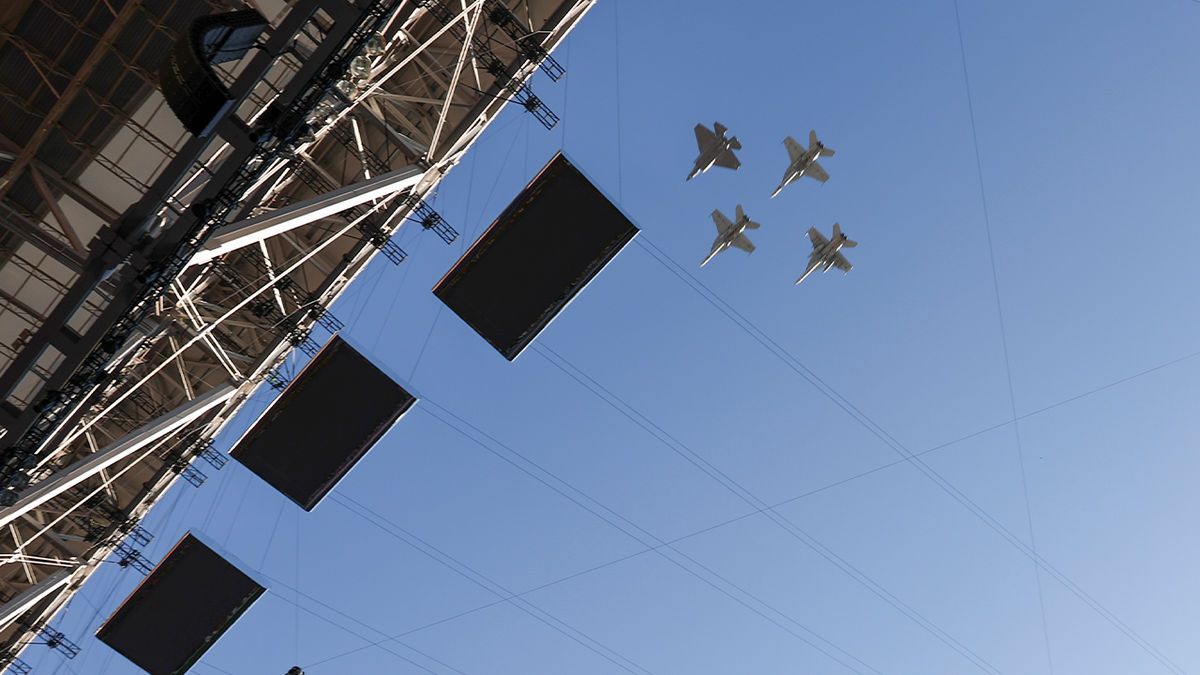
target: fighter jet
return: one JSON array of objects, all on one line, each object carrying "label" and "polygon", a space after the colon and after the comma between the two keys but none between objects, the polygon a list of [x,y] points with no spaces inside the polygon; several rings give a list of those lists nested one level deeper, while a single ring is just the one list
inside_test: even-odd
[{"label": "fighter jet", "polygon": [[809,176],[824,183],[830,177],[816,161],[817,157],[831,156],[835,154],[834,150],[827,148],[817,140],[816,130],[810,132],[810,147],[806,150],[790,136],[783,140],[790,157],[790,164],[786,171],[780,185],[771,196],[772,198],[779,193],[782,188],[803,176]]},{"label": "fighter jet", "polygon": [[806,271],[797,281],[797,285],[816,269],[823,266],[822,272],[827,272],[830,268],[835,267],[847,273],[851,270],[852,266],[839,251],[842,248],[852,248],[857,246],[857,242],[850,240],[841,232],[839,224],[835,223],[833,230],[832,241],[828,240],[814,227],[807,232],[814,249],[809,255],[809,261]]},{"label": "fighter jet", "polygon": [[736,221],[732,222],[718,210],[714,210],[711,216],[718,229],[718,235],[707,258],[701,264],[701,268],[719,253],[733,246],[752,253],[756,248],[743,233],[745,229],[758,229],[760,224],[749,220],[745,215],[740,204],[736,208]]},{"label": "fighter jet", "polygon": [[688,176],[687,181],[715,165],[735,170],[740,167],[740,162],[734,154],[733,150],[742,148],[736,137],[725,138],[726,127],[718,123],[714,124],[715,133],[701,124],[696,125],[695,132],[700,153],[691,172]]}]

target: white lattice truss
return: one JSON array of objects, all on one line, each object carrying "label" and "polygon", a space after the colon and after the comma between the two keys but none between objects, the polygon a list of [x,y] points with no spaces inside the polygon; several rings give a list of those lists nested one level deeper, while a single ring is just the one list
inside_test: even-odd
[{"label": "white lattice truss", "polygon": [[[523,31],[546,53],[552,51],[596,0],[440,0],[435,6],[406,0],[384,25],[368,66],[341,101],[312,118],[312,135],[266,167],[235,209],[236,219],[213,233],[107,365],[109,376],[91,388],[41,446],[15,504],[0,511],[0,659],[14,659],[105,559],[127,562],[141,532],[136,526],[165,491],[181,477],[198,483],[211,467],[197,457],[220,463],[208,443],[262,382],[278,383],[277,369],[294,347],[309,348],[339,324],[324,311],[379,251],[402,260],[388,240],[410,217],[540,64],[513,36]],[[98,251],[80,244],[79,218],[58,205],[68,197],[100,220],[94,230],[116,222],[129,200],[109,200],[97,182],[51,172],[39,158],[40,147],[15,146],[0,136],[1,198],[29,175],[45,198],[44,207],[8,221],[24,245],[3,264],[22,266],[32,279],[45,264],[28,263],[33,251],[75,273]],[[24,348],[44,350],[3,395],[10,420],[37,403],[70,353],[56,342],[30,346],[27,335],[35,335],[54,309],[38,313],[0,291],[0,326],[20,320],[21,339],[0,349],[0,368],[16,368]],[[239,107],[238,116],[251,125],[299,70],[304,57],[316,50],[332,19],[319,11]],[[235,153],[236,144],[217,137],[174,185],[151,228],[167,229]],[[71,320],[81,334],[121,295],[120,285],[107,280],[97,286]],[[131,114],[123,128],[163,154],[160,171],[191,137],[184,135],[171,144]],[[146,187],[161,176],[124,174],[99,146],[90,166],[108,170],[109,180]],[[345,0],[300,0],[270,18],[274,28],[303,8],[331,7]],[[111,49],[124,21],[139,11],[140,0],[131,0],[119,10],[109,42],[96,47]],[[518,20],[504,31],[492,13],[501,4]],[[52,288],[61,302],[75,277],[60,274]],[[45,114],[42,142],[61,123],[53,112]],[[81,96],[77,71],[59,96]],[[225,73],[230,83],[239,76],[236,62]],[[21,36],[8,31],[1,37],[16,45]],[[61,11],[52,0],[30,3]],[[496,74],[497,59],[508,71]]]}]

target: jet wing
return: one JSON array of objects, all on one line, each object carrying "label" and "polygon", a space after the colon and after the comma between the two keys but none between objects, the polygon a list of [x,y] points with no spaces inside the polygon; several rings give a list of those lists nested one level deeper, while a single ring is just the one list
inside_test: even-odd
[{"label": "jet wing", "polygon": [[714,222],[718,230],[718,234],[722,234],[733,227],[733,223],[718,210],[714,210],[711,215]]},{"label": "jet wing", "polygon": [[809,164],[804,173],[804,174],[817,180],[823,183],[828,180],[829,176],[815,160]]},{"label": "jet wing", "polygon": [[788,136],[784,141],[786,147],[791,161],[794,162],[808,151],[795,141],[792,137]]},{"label": "jet wing", "polygon": [[737,170],[740,166],[740,162],[734,155],[732,151],[726,150],[717,157],[714,163],[717,166]]},{"label": "jet wing", "polygon": [[815,250],[819,249],[828,244],[828,241],[815,227],[810,229],[807,233]]},{"label": "jet wing", "polygon": [[839,252],[833,256],[833,266],[842,271],[847,272],[851,270],[852,266],[842,254]]},{"label": "jet wing", "polygon": [[733,246],[751,253],[756,249],[755,245],[743,234],[738,234],[730,244]]},{"label": "jet wing", "polygon": [[702,124],[697,124],[695,128],[695,133],[699,149],[702,153],[717,140],[717,136]]}]

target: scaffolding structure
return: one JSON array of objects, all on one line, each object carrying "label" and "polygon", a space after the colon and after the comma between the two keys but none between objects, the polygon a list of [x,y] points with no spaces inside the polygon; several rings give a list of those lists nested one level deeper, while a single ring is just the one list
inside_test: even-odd
[{"label": "scaffolding structure", "polygon": [[[596,0],[217,0],[17,0],[0,9],[0,429],[0,666],[22,673],[21,650],[34,643],[69,651],[75,644],[48,623],[105,559],[143,572],[154,564],[138,550],[151,540],[139,521],[180,477],[196,486],[226,461],[210,442],[258,385],[285,386],[279,367],[292,349],[311,350],[342,325],[327,308],[378,252],[397,265],[407,256],[391,239],[409,221],[451,243],[458,233],[424,201],[510,99],[550,128],[558,119],[532,91],[528,79],[540,68],[556,81],[564,72],[550,54]],[[247,56],[213,67],[234,103],[206,137],[189,134],[165,102],[158,77],[161,65],[198,15],[256,9],[270,24]]]}]

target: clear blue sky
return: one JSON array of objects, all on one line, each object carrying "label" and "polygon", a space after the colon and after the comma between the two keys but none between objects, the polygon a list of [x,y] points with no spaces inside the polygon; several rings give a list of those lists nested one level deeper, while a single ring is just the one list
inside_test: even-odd
[{"label": "clear blue sky", "polygon": [[[442,185],[433,205],[464,235],[450,247],[413,227],[398,236],[411,258],[398,268],[379,258],[333,309],[349,334],[425,397],[313,513],[304,513],[233,461],[198,490],[181,481],[145,522],[157,538],[146,553],[158,561],[189,528],[203,532],[274,583],[192,672],[267,675],[299,663],[311,675],[359,673],[650,675],[844,673],[1200,673],[1197,456],[1200,335],[1194,309],[1200,279],[1198,82],[1200,2],[960,2],[962,50],[954,2],[727,3],[601,1],[555,55],[569,73],[559,84],[535,76],[534,89],[564,121],[551,132],[517,110],[506,111]],[[431,287],[541,166],[563,148],[643,231],[514,364],[504,360],[430,294]],[[40,673],[140,673],[90,636],[141,578],[114,566],[94,578],[55,625],[85,648],[73,662],[34,646],[22,657]],[[742,141],[741,171],[716,169],[685,183],[696,152],[692,126],[718,120]],[[838,154],[821,162],[832,178],[824,185],[804,178],[768,200],[787,164],[783,137],[805,138],[812,128]],[[828,232],[836,220],[859,246],[845,253],[855,267],[793,283],[805,266],[808,227]],[[753,256],[731,249],[699,269],[716,232],[707,214],[739,205],[758,223]],[[270,397],[261,392],[219,444],[224,450]]]}]

